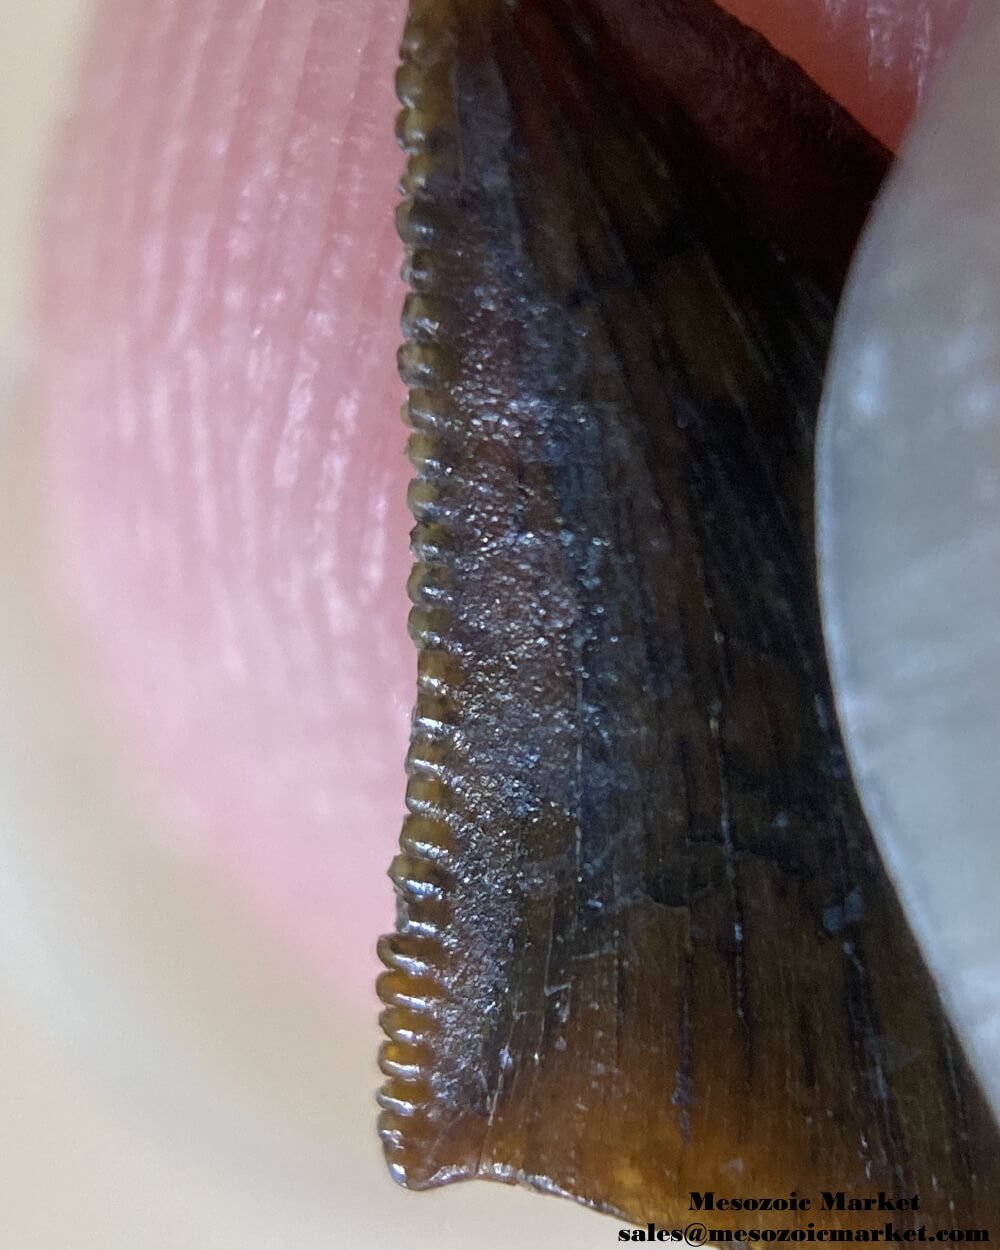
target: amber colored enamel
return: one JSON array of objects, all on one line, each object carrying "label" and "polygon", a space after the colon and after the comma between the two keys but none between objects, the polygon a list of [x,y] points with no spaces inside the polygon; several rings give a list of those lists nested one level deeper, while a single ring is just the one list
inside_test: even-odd
[{"label": "amber colored enamel", "polygon": [[[411,287],[400,366],[411,391],[414,532],[413,633],[421,653],[405,828],[392,875],[400,895],[399,933],[385,940],[382,1136],[393,1175],[415,1189],[473,1177],[525,1182],[641,1223],[684,1224],[692,1189],[726,1195],[919,1194],[922,1209],[895,1216],[898,1227],[1000,1227],[1000,1155],[996,1129],[947,1022],[875,849],[848,772],[832,708],[813,579],[812,436],[838,289],[854,241],[886,167],[886,154],[790,64],[706,0],[645,0],[633,19],[609,0],[426,0],[412,5],[399,77],[401,141],[409,155],[400,219]],[[871,1214],[744,1214],[741,1226],[871,1224]]]}]

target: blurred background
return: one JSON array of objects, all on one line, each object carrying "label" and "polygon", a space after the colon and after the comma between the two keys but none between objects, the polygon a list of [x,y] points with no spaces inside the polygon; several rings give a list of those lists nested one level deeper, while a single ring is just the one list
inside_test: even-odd
[{"label": "blurred background", "polygon": [[71,100],[77,56],[92,7],[83,0],[0,0],[0,687],[0,1233],[0,1244],[23,1250],[156,1250],[173,1247],[305,1250],[350,1244],[425,1246],[606,1245],[615,1236],[615,1222],[550,1199],[481,1184],[432,1195],[405,1195],[386,1176],[374,1131],[377,1033],[374,1014],[338,1008],[327,987],[262,931],[258,921],[167,847],[173,836],[159,825],[158,806],[122,762],[129,754],[100,707],[77,636],[46,596],[38,426],[24,378],[32,267],[32,238],[53,131]]}]

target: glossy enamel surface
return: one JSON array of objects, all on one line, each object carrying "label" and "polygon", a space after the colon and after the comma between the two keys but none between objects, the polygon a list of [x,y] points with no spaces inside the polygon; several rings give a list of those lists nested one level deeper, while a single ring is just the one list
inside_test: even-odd
[{"label": "glossy enamel surface", "polygon": [[[418,1189],[472,1176],[525,1182],[637,1220],[678,1221],[692,1189],[747,1193],[915,1190],[944,1214],[988,1225],[999,1193],[996,1132],[940,1010],[857,803],[833,715],[813,580],[812,435],[840,275],[885,164],[884,153],[786,62],[708,3],[678,0],[643,9],[671,56],[654,76],[633,73],[638,46],[599,3],[571,6],[552,0],[414,3],[400,73],[401,139],[410,156],[401,220],[411,286],[400,367],[409,386],[416,565],[411,583],[421,676],[409,761],[408,818],[393,876],[401,897],[399,931],[385,941],[382,1135],[393,1174]],[[775,144],[769,162],[742,149],[748,119]],[[701,90],[690,65],[714,65],[718,78]]]}]

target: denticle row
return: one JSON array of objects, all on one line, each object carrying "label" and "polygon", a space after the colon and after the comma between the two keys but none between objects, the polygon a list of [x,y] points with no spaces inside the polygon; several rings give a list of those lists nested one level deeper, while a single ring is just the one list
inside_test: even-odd
[{"label": "denticle row", "polygon": [[453,693],[462,680],[459,662],[448,650],[452,618],[448,519],[440,502],[439,484],[447,471],[438,458],[437,431],[453,417],[444,381],[455,367],[453,355],[439,340],[445,307],[435,289],[436,245],[443,237],[439,211],[425,193],[446,152],[450,107],[447,78],[435,70],[441,41],[440,7],[413,3],[402,45],[403,62],[397,74],[397,92],[403,107],[397,126],[398,141],[409,157],[397,222],[406,250],[404,277],[411,289],[403,309],[399,370],[411,394],[403,414],[412,430],[407,449],[415,473],[407,497],[416,522],[411,541],[416,560],[408,587],[413,606],[408,625],[419,650],[418,694],[407,761],[407,817],[390,875],[401,901],[400,931],[379,941],[379,955],[387,970],[379,979],[378,992],[386,1007],[381,1022],[387,1037],[380,1054],[380,1068],[387,1078],[377,1098],[383,1110],[378,1125],[391,1169],[399,1174],[404,1140],[411,1145],[419,1137],[422,1118],[430,1135],[435,1121],[435,1035],[447,993],[445,937],[449,928],[456,804],[445,778],[456,718]]}]

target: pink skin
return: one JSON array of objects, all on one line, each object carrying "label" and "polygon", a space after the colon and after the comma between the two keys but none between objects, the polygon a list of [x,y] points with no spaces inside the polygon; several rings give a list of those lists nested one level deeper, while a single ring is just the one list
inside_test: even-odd
[{"label": "pink skin", "polygon": [[[401,293],[392,211],[401,162],[394,145],[392,85],[404,0],[161,0],[106,0],[87,57],[80,100],[61,151],[44,237],[41,392],[47,424],[56,578],[93,644],[97,665],[141,765],[157,777],[184,846],[250,901],[271,927],[341,995],[370,1009],[376,935],[392,925],[393,903],[385,872],[398,835],[415,660],[405,629],[408,554],[402,389],[393,371]],[[727,8],[753,19],[888,142],[894,142],[942,48],[953,38],[967,0],[724,0]]]},{"label": "pink skin", "polygon": [[844,104],[874,134],[888,146],[895,149],[938,64],[955,39],[968,12],[971,0],[719,0],[720,5],[759,29],[779,50],[799,61],[824,89]]}]

